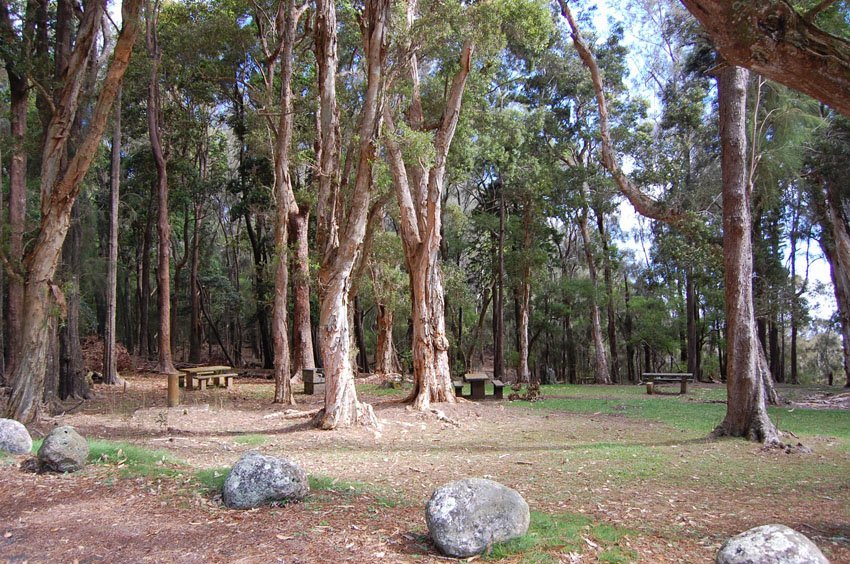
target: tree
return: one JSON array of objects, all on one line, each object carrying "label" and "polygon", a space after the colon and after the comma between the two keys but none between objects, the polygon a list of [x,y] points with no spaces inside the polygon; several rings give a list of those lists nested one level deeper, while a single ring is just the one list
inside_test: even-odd
[{"label": "tree", "polygon": [[9,168],[9,244],[8,255],[4,261],[8,276],[8,305],[5,311],[7,318],[5,333],[8,337],[7,356],[7,364],[11,370],[16,366],[21,342],[25,275],[24,266],[21,260],[24,255],[24,238],[26,211],[26,182],[27,160],[26,138],[30,87],[28,82],[31,68],[32,42],[34,35],[36,1],[30,0],[26,2],[20,34],[16,31],[9,1],[0,2],[0,32],[4,45],[2,53],[9,83],[10,97],[9,113],[10,117],[11,144]]},{"label": "tree", "polygon": [[702,24],[711,37],[717,49],[728,63],[748,68],[765,77],[809,95],[832,107],[845,116],[850,116],[850,50],[850,43],[846,38],[834,35],[817,25],[817,17],[828,10],[838,10],[836,1],[824,0],[803,15],[785,0],[755,0],[744,2],[733,0],[682,0],[683,4]]},{"label": "tree", "polygon": [[113,117],[113,126],[111,156],[109,224],[107,270],[106,293],[106,325],[104,334],[103,373],[104,382],[108,384],[120,384],[120,379],[117,370],[116,335],[117,281],[118,259],[118,227],[119,217],[122,131],[121,126],[121,90],[119,89],[116,99]]},{"label": "tree", "polygon": [[293,192],[290,167],[290,156],[294,119],[291,82],[292,78],[293,53],[297,23],[307,4],[297,7],[294,0],[281,0],[283,14],[283,28],[281,32],[281,76],[280,115],[274,153],[274,192],[276,200],[275,237],[275,288],[273,330],[275,353],[275,402],[294,404],[290,381],[290,351],[288,337],[288,312],[287,293],[289,281],[288,229],[291,215],[298,215],[298,209]]},{"label": "tree", "polygon": [[[340,194],[339,163],[339,120],[335,84],[338,64],[336,8],[332,0],[318,0],[316,8],[315,41],[319,88],[319,153],[318,157],[317,246],[321,259],[319,275],[320,319],[319,340],[326,380],[324,408],[317,417],[318,425],[325,430],[355,424],[376,425],[377,421],[370,405],[358,401],[354,384],[349,316],[349,289],[358,251],[364,239],[372,188],[372,169],[380,120],[380,107],[384,65],[388,40],[389,0],[367,0],[364,4],[361,22],[363,56],[367,80],[359,124],[358,161],[351,194]],[[348,213],[343,213],[343,196],[348,196]]]},{"label": "tree", "polygon": [[151,62],[147,98],[147,119],[150,144],[156,166],[157,178],[156,186],[157,202],[157,230],[158,238],[157,289],[159,312],[158,355],[157,371],[164,374],[173,374],[177,372],[173,365],[171,349],[171,285],[170,262],[171,229],[169,219],[168,194],[169,190],[167,164],[161,141],[161,126],[162,122],[161,101],[159,82],[159,71],[162,55],[159,43],[158,24],[160,0],[154,0],[153,6],[150,0],[146,0],[145,8],[146,26],[146,46]]},{"label": "tree", "polygon": [[27,268],[24,287],[24,313],[21,330],[21,346],[12,378],[12,393],[6,408],[7,417],[27,422],[36,416],[45,376],[49,318],[62,304],[61,292],[51,281],[55,273],[62,245],[68,231],[71,211],[82,181],[92,162],[130,58],[132,47],[139,29],[138,20],[140,0],[126,0],[122,6],[122,28],[113,51],[113,55],[86,130],[64,173],[59,178],[53,174],[64,151],[79,103],[78,96],[91,51],[105,9],[104,2],[94,2],[86,5],[65,75],[66,79],[45,136],[42,166],[42,192],[46,197],[42,204],[42,219],[36,240],[23,261]]},{"label": "tree", "polygon": [[[765,386],[771,379],[765,358],[755,335],[751,280],[752,274],[752,257],[750,197],[746,175],[746,82],[748,74],[740,69],[729,67],[721,71],[719,88],[721,113],[720,120],[722,154],[723,194],[725,288],[728,350],[727,355],[727,416],[714,435],[741,436],[768,443],[777,441],[778,433],[767,415]],[[598,66],[564,0],[560,0],[563,16],[568,20],[577,50],[591,73],[599,109],[604,165],[614,177],[620,189],[642,215],[687,228],[690,222],[685,212],[666,210],[640,192],[622,172],[616,160],[610,139],[606,103]]]},{"label": "tree", "polygon": [[[457,67],[448,89],[444,105],[433,136],[430,162],[419,159],[415,162],[406,163],[400,145],[404,130],[421,133],[427,129],[421,94],[421,78],[416,49],[413,45],[409,46],[407,70],[411,96],[404,112],[410,122],[398,128],[392,106],[386,103],[383,114],[388,133],[385,137],[385,144],[400,210],[400,228],[410,280],[413,327],[413,357],[414,387],[408,399],[420,410],[427,410],[432,402],[455,402],[451,378],[445,322],[443,280],[440,264],[441,218],[444,181],[448,153],[457,127],[466,82],[471,69],[474,44],[467,39],[461,46]],[[407,30],[413,26],[418,6],[416,0],[409,0],[407,8]]]},{"label": "tree", "polygon": [[728,396],[726,417],[714,432],[715,436],[735,436],[766,443],[778,442],[778,434],[767,413],[765,389],[763,379],[770,376],[756,333],[752,291],[752,235],[749,186],[746,167],[746,96],[749,73],[744,69],[730,66],[720,71],[718,82],[723,182],[722,180],[724,251],[724,275],[728,349],[727,358],[727,384]]}]

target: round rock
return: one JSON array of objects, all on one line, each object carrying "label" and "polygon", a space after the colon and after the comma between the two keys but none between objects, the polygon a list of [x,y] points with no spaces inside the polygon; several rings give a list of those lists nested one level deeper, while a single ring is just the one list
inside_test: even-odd
[{"label": "round rock", "polygon": [[55,472],[73,472],[79,470],[85,466],[89,451],[89,446],[85,439],[71,426],[61,426],[52,430],[47,436],[38,452],[38,458],[42,469]]},{"label": "round rock", "polygon": [[32,448],[32,439],[25,426],[16,420],[8,419],[0,419],[0,451],[4,451],[16,455],[27,454],[31,452]]},{"label": "round rock", "polygon": [[482,553],[493,544],[508,541],[526,534],[531,519],[528,504],[517,491],[491,480],[475,478],[468,478],[444,485],[434,491],[426,507],[426,520],[430,535],[439,549],[448,556],[464,558]]},{"label": "round rock", "polygon": [[723,544],[716,556],[716,564],[771,564],[775,563],[790,564],[830,564],[827,559],[816,545],[804,535],[786,526],[778,524],[771,524],[754,528],[729,539]]},{"label": "round rock", "polygon": [[234,509],[249,509],[273,502],[302,500],[310,492],[306,471],[295,462],[288,459],[268,456],[255,452],[248,452],[234,464],[225,481],[222,494],[224,505]]}]

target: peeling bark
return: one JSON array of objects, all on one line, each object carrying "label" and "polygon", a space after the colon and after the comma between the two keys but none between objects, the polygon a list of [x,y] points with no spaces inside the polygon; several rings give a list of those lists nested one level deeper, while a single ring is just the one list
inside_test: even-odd
[{"label": "peeling bark", "polygon": [[349,296],[356,259],[364,239],[372,187],[372,169],[380,120],[380,110],[383,69],[388,39],[389,0],[366,0],[361,21],[367,81],[359,127],[358,165],[344,224],[340,225],[342,203],[339,192],[339,127],[335,80],[337,69],[336,11],[334,1],[317,0],[315,28],[319,86],[319,185],[317,205],[317,245],[321,254],[319,277],[320,314],[319,339],[325,377],[325,407],[317,416],[316,422],[322,429],[332,429],[357,423],[377,427],[377,420],[370,405],[358,401],[354,383],[349,316]]},{"label": "peeling bark", "polygon": [[[384,107],[384,118],[389,134],[384,137],[387,153],[387,157],[400,209],[400,230],[409,273],[412,303],[414,387],[408,399],[417,410],[428,411],[432,402],[455,402],[455,397],[451,379],[448,351],[449,347],[445,326],[445,308],[440,255],[442,198],[447,155],[457,126],[466,82],[470,71],[474,47],[472,43],[467,42],[462,47],[457,71],[448,90],[444,111],[433,141],[435,156],[433,164],[427,169],[420,163],[413,163],[409,166],[404,162],[400,146],[394,137],[396,130],[392,109],[388,105]],[[412,87],[412,96],[407,112],[407,119],[416,130],[423,128],[417,61],[414,51],[410,60],[410,79]],[[415,2],[408,3],[408,25],[412,25]]]}]

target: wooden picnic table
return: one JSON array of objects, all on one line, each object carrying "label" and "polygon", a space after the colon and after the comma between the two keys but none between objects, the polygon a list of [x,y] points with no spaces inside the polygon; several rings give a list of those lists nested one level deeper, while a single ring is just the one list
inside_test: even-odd
[{"label": "wooden picnic table", "polygon": [[693,373],[660,373],[662,372],[653,373],[647,372],[642,374],[642,380],[646,383],[647,389],[647,394],[653,394],[655,391],[655,384],[662,383],[675,383],[680,382],[680,394],[687,394],[688,383],[694,380]]},{"label": "wooden picnic table", "polygon": [[194,380],[197,380],[201,390],[205,389],[207,380],[213,380],[216,384],[220,384],[222,379],[227,389],[232,388],[232,380],[235,374],[229,372],[232,367],[221,365],[213,366],[200,366],[180,369],[185,379],[185,386],[187,390],[194,389]]},{"label": "wooden picnic table", "polygon": [[464,380],[470,384],[471,392],[470,399],[475,400],[483,400],[485,397],[485,383],[490,379],[488,375],[483,373],[470,373],[465,375],[464,376]]}]

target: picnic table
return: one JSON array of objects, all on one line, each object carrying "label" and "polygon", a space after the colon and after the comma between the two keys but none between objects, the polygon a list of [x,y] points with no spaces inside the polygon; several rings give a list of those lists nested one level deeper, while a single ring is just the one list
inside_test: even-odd
[{"label": "picnic table", "polygon": [[[469,398],[473,400],[484,400],[486,396],[485,388],[485,384],[492,379],[485,373],[468,373],[463,376],[463,381],[458,381],[454,383],[456,396],[460,397],[464,382],[469,383],[471,391]],[[498,380],[491,380],[494,387],[493,399],[502,399],[504,383]]]},{"label": "picnic table", "polygon": [[646,383],[647,389],[647,394],[652,395],[655,390],[655,384],[662,383],[673,383],[680,382],[680,394],[687,394],[688,383],[694,380],[692,373],[643,373],[642,380]]},{"label": "picnic table", "polygon": [[205,390],[209,380],[216,385],[224,385],[227,389],[231,389],[233,385],[233,379],[237,374],[230,372],[231,366],[218,365],[216,366],[201,366],[181,369],[180,380],[185,379],[185,387],[188,391],[194,389],[194,382],[197,381],[199,390]]}]

